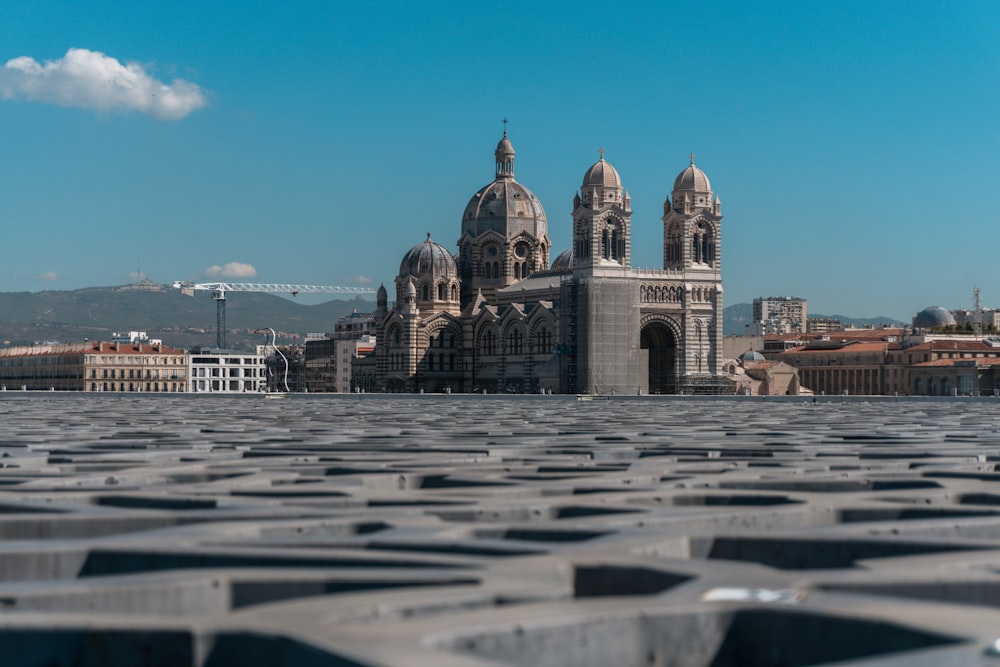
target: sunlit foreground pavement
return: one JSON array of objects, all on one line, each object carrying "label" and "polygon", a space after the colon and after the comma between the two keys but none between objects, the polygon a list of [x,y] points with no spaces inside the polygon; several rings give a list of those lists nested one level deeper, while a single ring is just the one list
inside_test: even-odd
[{"label": "sunlit foreground pavement", "polygon": [[1000,404],[994,399],[919,400],[622,398],[579,402],[574,397],[290,396],[284,399],[92,395],[0,392],[0,653],[4,665],[484,666],[489,665],[615,666],[858,665],[1000,665],[1000,438]]}]

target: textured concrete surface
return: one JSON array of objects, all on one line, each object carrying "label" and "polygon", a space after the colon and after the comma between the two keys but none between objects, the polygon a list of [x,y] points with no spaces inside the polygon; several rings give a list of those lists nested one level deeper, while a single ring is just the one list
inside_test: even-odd
[{"label": "textured concrete surface", "polygon": [[632,397],[590,402],[563,397],[316,396],[250,397],[80,395],[2,392],[0,396],[0,651],[4,665],[414,665],[691,666],[770,665],[1000,665],[1000,472],[1000,404],[996,400],[720,399]]}]

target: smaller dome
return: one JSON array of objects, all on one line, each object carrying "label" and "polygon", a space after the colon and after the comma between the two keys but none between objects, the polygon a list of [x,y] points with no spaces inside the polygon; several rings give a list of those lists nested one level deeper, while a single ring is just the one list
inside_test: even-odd
[{"label": "smaller dome", "polygon": [[574,250],[571,248],[558,255],[551,265],[551,271],[565,271],[573,268],[575,263],[574,259]]},{"label": "smaller dome", "polygon": [[930,329],[956,325],[956,321],[952,314],[946,309],[940,306],[929,306],[918,313],[913,320],[913,326],[919,328],[930,328]]},{"label": "smaller dome", "polygon": [[411,248],[404,257],[401,263],[399,273],[400,277],[411,276],[419,278],[448,277],[456,276],[457,272],[454,259],[447,249],[433,241],[428,233],[427,240]]},{"label": "smaller dome", "polygon": [[594,186],[620,188],[622,187],[620,175],[614,167],[604,160],[602,148],[600,160],[589,168],[585,174],[583,180],[583,188]]},{"label": "smaller dome", "polygon": [[505,130],[502,139],[499,141],[495,152],[497,156],[513,156],[516,154],[512,143],[507,136],[506,132]]},{"label": "smaller dome", "polygon": [[691,162],[689,166],[676,177],[674,185],[674,191],[688,191],[711,192],[711,184],[706,174],[694,164],[694,154],[690,155]]},{"label": "smaller dome", "polygon": [[751,349],[749,349],[738,357],[739,361],[764,361],[767,359],[761,353]]}]

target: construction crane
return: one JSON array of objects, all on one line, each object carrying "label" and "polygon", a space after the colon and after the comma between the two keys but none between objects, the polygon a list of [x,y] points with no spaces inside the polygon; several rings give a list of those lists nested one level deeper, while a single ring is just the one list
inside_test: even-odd
[{"label": "construction crane", "polygon": [[223,349],[226,345],[226,292],[286,293],[295,296],[301,293],[351,294],[355,295],[375,294],[376,289],[367,287],[325,286],[282,284],[240,283],[230,282],[196,283],[185,281],[174,281],[172,286],[180,291],[184,295],[193,297],[196,291],[206,291],[211,292],[211,298],[217,302],[217,347]]}]

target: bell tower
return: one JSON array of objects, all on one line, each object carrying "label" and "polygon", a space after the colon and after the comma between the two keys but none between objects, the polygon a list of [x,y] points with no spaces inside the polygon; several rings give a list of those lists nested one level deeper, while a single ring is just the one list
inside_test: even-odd
[{"label": "bell tower", "polygon": [[584,177],[580,190],[574,197],[573,210],[573,240],[574,266],[577,271],[602,267],[628,269],[631,261],[631,199],[623,187],[617,170],[604,159],[604,149],[600,148],[600,160],[589,168]]},{"label": "bell tower", "polygon": [[707,175],[695,165],[695,155],[691,153],[689,166],[677,176],[671,195],[664,203],[663,229],[664,269],[674,273],[682,281],[679,322],[683,341],[677,361],[677,374],[691,382],[721,374],[723,344],[723,295],[721,273],[721,201],[714,195]]},{"label": "bell tower", "polygon": [[690,165],[676,178],[672,194],[664,201],[663,265],[665,269],[673,269],[706,271],[720,276],[721,247],[721,202],[718,197],[714,197],[708,177],[695,165],[693,152],[689,157]]}]

